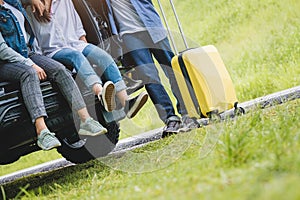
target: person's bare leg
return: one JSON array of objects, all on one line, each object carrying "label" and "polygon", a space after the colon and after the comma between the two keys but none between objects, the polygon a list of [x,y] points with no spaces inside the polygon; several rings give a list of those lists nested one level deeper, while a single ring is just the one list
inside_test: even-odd
[{"label": "person's bare leg", "polygon": [[126,103],[126,100],[128,100],[128,95],[126,91],[127,90],[122,90],[118,92],[117,91],[116,95],[119,100],[120,100],[122,107],[124,107]]},{"label": "person's bare leg", "polygon": [[83,108],[77,111],[77,112],[82,122],[83,122],[87,121],[85,120],[91,117],[90,116],[86,108]]},{"label": "person's bare leg", "polygon": [[45,122],[44,117],[40,117],[35,120],[35,124],[37,135],[39,135],[42,130],[47,129],[46,123]]},{"label": "person's bare leg", "polygon": [[97,83],[93,85],[92,89],[95,95],[97,95],[97,96],[102,93],[103,88],[101,84]]}]

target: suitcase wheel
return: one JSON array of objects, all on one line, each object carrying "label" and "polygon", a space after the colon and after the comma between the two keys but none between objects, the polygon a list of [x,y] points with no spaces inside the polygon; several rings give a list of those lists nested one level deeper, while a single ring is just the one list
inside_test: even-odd
[{"label": "suitcase wheel", "polygon": [[245,112],[244,108],[240,107],[237,107],[234,111],[234,115],[237,116],[245,114]]},{"label": "suitcase wheel", "polygon": [[220,121],[221,119],[221,117],[218,110],[215,110],[208,112],[207,115],[210,120],[215,122],[216,121]]},{"label": "suitcase wheel", "polygon": [[235,107],[234,111],[234,115],[237,116],[245,114],[245,112],[244,108],[240,107],[238,107],[238,103],[236,102],[234,105],[234,109]]}]

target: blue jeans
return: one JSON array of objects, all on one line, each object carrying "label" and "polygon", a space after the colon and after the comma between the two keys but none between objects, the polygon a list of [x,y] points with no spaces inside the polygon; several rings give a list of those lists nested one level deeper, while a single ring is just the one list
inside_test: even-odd
[{"label": "blue jeans", "polygon": [[[103,84],[99,77],[103,77],[106,80],[111,80],[115,85],[117,93],[118,92],[127,88],[122,78],[120,72],[117,66],[111,56],[106,52],[100,48],[92,44],[88,44],[82,52],[69,48],[65,48],[57,52],[52,58],[58,61],[67,66],[74,67],[80,79],[84,82],[85,86],[91,89],[94,84],[98,83]],[[95,71],[93,66],[96,66]]]},{"label": "blue jeans", "polygon": [[171,66],[171,60],[174,54],[171,50],[169,42],[167,38],[159,42],[154,44],[152,40],[147,32],[139,32],[132,34],[124,34],[122,38],[125,46],[125,53],[129,55],[130,59],[132,59],[133,63],[136,67],[136,71],[138,75],[138,79],[142,79],[145,84],[145,87],[152,101],[155,105],[159,115],[161,119],[165,122],[169,118],[175,115],[175,111],[172,103],[167,93],[160,80],[158,71],[154,63],[153,55],[162,68],[165,74],[168,78],[172,89],[172,91],[177,100],[177,109],[180,114],[187,114],[175,77],[174,73]]}]

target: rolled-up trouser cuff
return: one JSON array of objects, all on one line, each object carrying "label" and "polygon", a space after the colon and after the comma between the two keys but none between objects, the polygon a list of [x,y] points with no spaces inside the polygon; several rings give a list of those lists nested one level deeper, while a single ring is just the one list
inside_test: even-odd
[{"label": "rolled-up trouser cuff", "polygon": [[77,112],[82,109],[87,107],[86,106],[86,105],[82,96],[78,89],[75,92],[75,88],[72,95],[72,98],[70,99],[68,99],[70,105],[72,109],[73,110],[77,111]]},{"label": "rolled-up trouser cuff", "polygon": [[98,83],[102,85],[102,82],[100,78],[96,75],[91,75],[87,77],[84,79],[84,84],[90,89],[92,89],[94,84]]},{"label": "rolled-up trouser cuff", "polygon": [[127,87],[124,81],[125,80],[121,80],[115,83],[116,92],[119,92],[126,89]]},{"label": "rolled-up trouser cuff", "polygon": [[46,112],[47,111],[40,110],[35,113],[33,113],[32,117],[31,115],[32,119],[32,123],[35,124],[36,119],[42,117],[47,118],[48,116]]}]

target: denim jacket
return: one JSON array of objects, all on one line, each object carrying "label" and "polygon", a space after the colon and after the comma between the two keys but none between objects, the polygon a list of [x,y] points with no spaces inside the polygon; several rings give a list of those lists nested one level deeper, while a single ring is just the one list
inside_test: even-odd
[{"label": "denim jacket", "polygon": [[[21,28],[16,18],[12,12],[1,5],[0,6],[0,30],[3,38],[8,46],[26,58],[28,58],[28,47],[24,38],[22,33]],[[30,35],[29,43],[28,45],[31,45],[34,39],[33,33],[31,28],[29,22],[25,9],[22,6],[21,2],[18,0],[3,0],[7,3],[11,5],[20,11],[21,11],[25,18],[25,24],[26,30]],[[25,1],[23,0],[22,3],[28,3],[31,1]]]},{"label": "denim jacket", "polygon": [[[141,19],[145,26],[154,43],[156,43],[162,40],[167,37],[167,32],[164,27],[158,13],[156,11],[154,6],[152,2],[152,0],[130,0],[137,13]],[[112,33],[116,35],[118,34],[118,29],[115,21],[113,15],[113,13],[111,5],[110,0],[106,0],[106,1],[108,8],[108,14],[109,20],[111,25]]]}]

